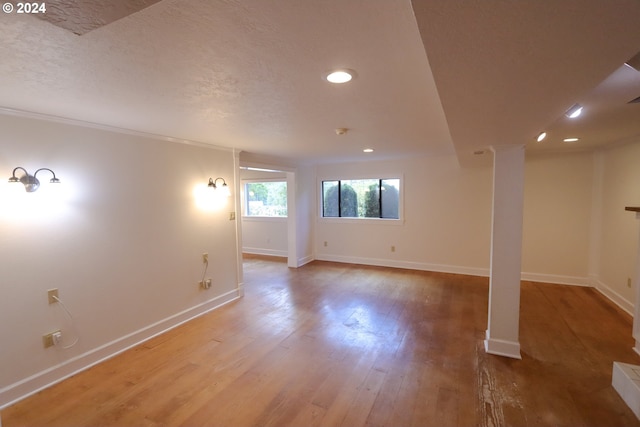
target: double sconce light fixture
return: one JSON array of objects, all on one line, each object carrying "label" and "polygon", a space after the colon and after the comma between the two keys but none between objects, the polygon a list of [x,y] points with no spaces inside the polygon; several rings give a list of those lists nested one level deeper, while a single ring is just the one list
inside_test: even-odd
[{"label": "double sconce light fixture", "polygon": [[[228,186],[226,182],[223,178],[219,177],[214,180],[210,177],[207,188],[215,193],[213,194],[219,194],[226,197],[230,196],[230,191]],[[217,184],[218,180],[222,180],[222,184]]]},{"label": "double sconce light fixture", "polygon": [[[41,168],[37,170],[32,176],[27,171],[27,170],[21,167],[16,167],[13,171],[11,176],[8,181],[11,184],[23,183],[26,192],[35,192],[40,186],[40,182],[37,178],[37,174],[42,171],[47,171],[51,173],[53,177],[48,181],[51,183],[59,184],[60,180],[56,177],[54,172],[48,168]],[[25,173],[23,176],[19,178],[16,175],[16,171],[21,170]]]}]

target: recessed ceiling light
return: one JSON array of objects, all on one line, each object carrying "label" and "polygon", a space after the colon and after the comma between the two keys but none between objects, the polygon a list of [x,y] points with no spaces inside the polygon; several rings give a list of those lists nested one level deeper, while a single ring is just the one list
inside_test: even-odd
[{"label": "recessed ceiling light", "polygon": [[339,84],[346,83],[352,80],[356,75],[355,71],[348,69],[338,69],[330,72],[325,76],[326,80],[332,83]]},{"label": "recessed ceiling light", "polygon": [[363,152],[368,153],[370,153],[374,151],[374,150],[370,148],[367,148],[363,149]]},{"label": "recessed ceiling light", "polygon": [[539,142],[543,141],[546,137],[546,132],[542,132],[538,135],[537,140],[537,142]]},{"label": "recessed ceiling light", "polygon": [[565,114],[568,118],[576,118],[581,115],[583,108],[583,107],[578,104],[574,104]]},{"label": "recessed ceiling light", "polygon": [[580,139],[578,138],[573,137],[569,138],[565,138],[563,141],[568,143],[575,142],[576,142]]}]

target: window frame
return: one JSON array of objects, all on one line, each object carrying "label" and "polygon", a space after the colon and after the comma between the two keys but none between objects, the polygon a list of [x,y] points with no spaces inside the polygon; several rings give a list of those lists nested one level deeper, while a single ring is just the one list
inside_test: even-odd
[{"label": "window frame", "polygon": [[[261,179],[257,178],[245,179],[241,179],[241,205],[242,219],[252,221],[250,220],[266,221],[264,220],[273,221],[280,221],[287,220],[289,216],[289,196],[288,181],[285,176],[282,178],[267,178]],[[248,205],[246,184],[259,183],[265,183],[268,182],[281,182],[285,184],[287,188],[286,193],[287,201],[286,199],[287,215],[283,216],[248,215],[247,214]]]},{"label": "window frame", "polygon": [[[404,174],[398,173],[373,173],[371,174],[360,174],[356,175],[344,174],[340,174],[338,179],[335,175],[319,176],[317,180],[316,188],[318,193],[317,202],[318,200],[317,218],[319,222],[328,223],[363,224],[392,225],[403,225],[405,221],[404,214]],[[324,198],[323,183],[327,181],[366,180],[389,180],[391,179],[397,179],[399,183],[398,199],[398,218],[389,218],[337,217],[328,217],[324,216]],[[379,177],[370,177],[373,175]]]}]

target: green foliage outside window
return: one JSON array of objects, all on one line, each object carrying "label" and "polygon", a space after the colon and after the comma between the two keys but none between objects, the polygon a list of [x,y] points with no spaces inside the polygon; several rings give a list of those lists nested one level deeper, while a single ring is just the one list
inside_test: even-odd
[{"label": "green foliage outside window", "polygon": [[287,186],[285,181],[267,181],[265,182],[251,182],[245,184],[245,215],[250,216],[279,217],[287,217]]},{"label": "green foliage outside window", "polygon": [[399,179],[362,179],[358,180],[323,181],[322,185],[323,197],[323,217],[329,217],[381,218],[399,219]]}]

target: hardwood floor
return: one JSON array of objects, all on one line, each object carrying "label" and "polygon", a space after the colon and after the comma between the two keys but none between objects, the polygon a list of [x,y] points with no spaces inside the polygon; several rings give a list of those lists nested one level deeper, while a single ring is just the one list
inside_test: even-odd
[{"label": "hardwood floor", "polygon": [[284,262],[253,256],[245,262],[246,297],[192,321],[3,410],[2,426],[339,426],[605,426],[640,426],[639,422],[611,386],[612,361],[640,364],[640,358],[632,351],[631,318],[592,289],[576,287],[523,282],[521,301],[521,333],[522,361],[487,355],[482,348],[487,318],[488,278],[320,262],[289,270]]}]

